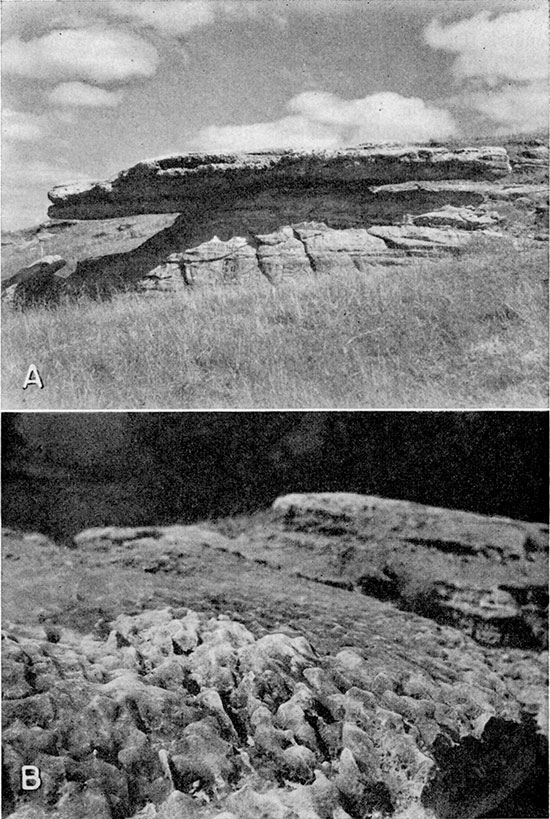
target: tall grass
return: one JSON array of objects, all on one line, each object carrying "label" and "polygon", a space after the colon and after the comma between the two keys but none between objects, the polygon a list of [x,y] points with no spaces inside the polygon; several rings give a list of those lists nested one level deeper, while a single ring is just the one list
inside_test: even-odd
[{"label": "tall grass", "polygon": [[[546,248],[515,249],[510,243],[498,249],[480,242],[461,257],[434,262],[419,261],[406,268],[288,278],[275,287],[261,278],[235,284],[197,287],[173,296],[146,297],[131,293],[103,303],[87,300],[3,315],[3,409],[88,408],[166,408],[336,407],[545,407],[547,403],[547,305],[545,289],[548,267]],[[38,366],[46,388],[20,389],[30,362]]]}]

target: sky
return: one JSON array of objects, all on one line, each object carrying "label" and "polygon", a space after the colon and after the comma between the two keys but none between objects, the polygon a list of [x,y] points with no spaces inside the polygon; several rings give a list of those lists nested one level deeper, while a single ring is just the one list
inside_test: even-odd
[{"label": "sky", "polygon": [[143,159],[189,151],[220,152],[282,148],[334,149],[367,142],[443,140],[452,137],[493,136],[544,129],[548,127],[548,4],[539,0],[2,0],[2,227],[6,230],[35,225],[46,219],[47,193],[54,185],[87,179],[105,179]]}]

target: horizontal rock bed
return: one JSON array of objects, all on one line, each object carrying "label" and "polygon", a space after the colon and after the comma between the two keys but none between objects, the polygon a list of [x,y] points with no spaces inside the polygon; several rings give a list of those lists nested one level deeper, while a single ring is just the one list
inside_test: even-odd
[{"label": "horizontal rock bed", "polygon": [[[342,150],[305,153],[284,151],[228,155],[185,154],[142,162],[105,181],[56,186],[48,195],[52,203],[49,216],[63,220],[69,232],[75,220],[106,220],[143,214],[177,213],[174,223],[129,251],[87,258],[69,258],[56,253],[35,261],[2,283],[2,299],[12,306],[28,307],[86,293],[96,298],[134,289],[147,294],[170,293],[201,282],[236,282],[261,274],[274,284],[289,276],[347,271],[367,273],[386,265],[406,265],[415,257],[437,258],[441,253],[458,253],[478,234],[516,239],[515,212],[522,209],[520,235],[529,241],[546,240],[548,233],[548,189],[540,180],[549,148],[535,141],[509,148],[485,146],[455,149],[430,145],[368,145]],[[532,185],[523,179],[534,173]]]},{"label": "horizontal rock bed", "polygon": [[185,154],[145,161],[122,171],[110,180],[57,186],[47,194],[52,204],[48,214],[54,218],[94,219],[141,213],[183,212],[189,202],[212,197],[232,201],[245,195],[249,200],[266,190],[283,192],[290,187],[300,190],[308,190],[322,184],[328,189],[359,181],[362,185],[377,185],[415,180],[468,179],[494,180],[510,174],[511,168],[506,149],[502,147],[476,147],[453,150],[440,146],[391,146],[377,145],[332,151],[304,152],[283,151],[217,155]]}]

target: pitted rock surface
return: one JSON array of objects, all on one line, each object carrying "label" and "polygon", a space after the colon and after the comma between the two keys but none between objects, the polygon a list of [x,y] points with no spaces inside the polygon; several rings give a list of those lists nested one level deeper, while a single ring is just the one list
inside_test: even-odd
[{"label": "pitted rock surface", "polygon": [[[527,622],[525,595],[534,578],[545,588],[546,531],[538,525],[353,494],[285,495],[267,513],[195,526],[98,527],[79,533],[72,548],[57,545],[43,535],[3,532],[3,621],[4,815],[13,819],[182,819],[255,819],[260,816],[288,819],[433,819],[544,816],[547,763],[547,655],[534,638],[535,630],[521,632],[516,623]],[[468,605],[464,621],[441,617],[441,610],[424,607],[425,616],[406,610],[405,590],[423,604],[440,594],[443,579],[456,581],[454,604]],[[470,623],[482,621],[487,608],[489,625],[503,616],[513,619],[515,640],[488,638]],[[20,765],[38,765],[43,782],[39,791],[21,791]],[[490,577],[498,588],[483,592],[490,600],[467,597]]]},{"label": "pitted rock surface", "polygon": [[[191,610],[164,609],[117,617],[102,634],[80,635],[62,628],[53,640],[38,629],[10,626],[3,633],[4,742],[9,814],[14,819],[27,816],[30,806],[58,819],[78,817],[221,817],[225,808],[237,816],[360,817],[368,815],[427,818],[436,815],[482,816],[531,775],[536,756],[529,727],[521,723],[519,705],[473,644],[451,632],[434,638],[420,627],[416,641],[417,655],[411,664],[388,638],[387,650],[394,662],[382,664],[363,650],[346,647],[331,654],[321,653],[303,637],[273,632],[258,638],[242,624],[221,615],[214,620]],[[460,770],[466,750],[477,764],[466,789],[447,793],[445,782]],[[21,794],[18,770],[23,763],[39,766],[43,783],[40,792]],[[495,770],[489,736],[498,746],[500,768]]]}]

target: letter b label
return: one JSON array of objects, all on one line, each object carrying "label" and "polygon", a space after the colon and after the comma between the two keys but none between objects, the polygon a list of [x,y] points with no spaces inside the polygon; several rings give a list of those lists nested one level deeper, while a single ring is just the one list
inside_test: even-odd
[{"label": "letter b label", "polygon": [[40,771],[38,767],[31,765],[21,766],[21,786],[23,790],[28,791],[37,790],[41,785]]}]

